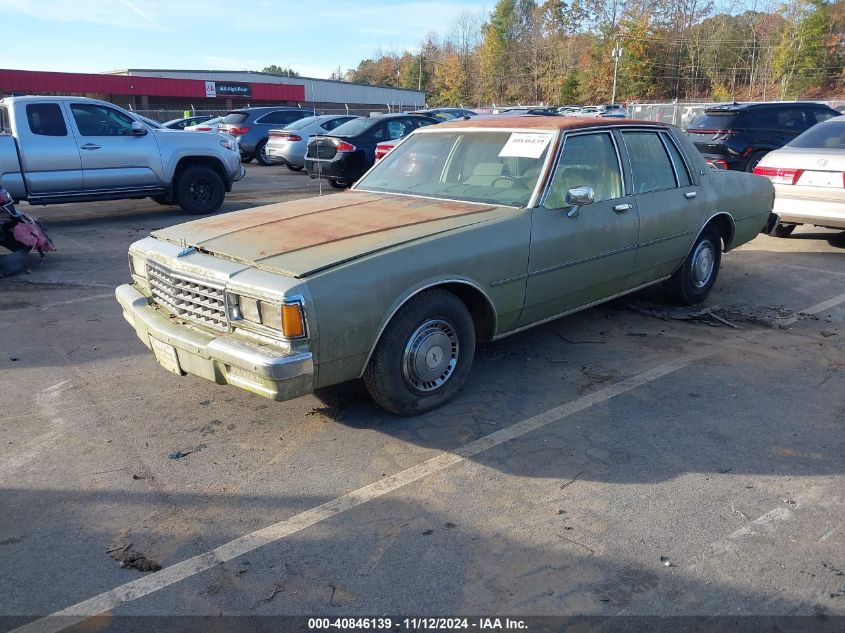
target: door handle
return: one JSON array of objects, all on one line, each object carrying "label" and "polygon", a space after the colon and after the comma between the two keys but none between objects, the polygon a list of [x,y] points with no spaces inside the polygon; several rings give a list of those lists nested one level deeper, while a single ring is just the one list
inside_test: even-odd
[{"label": "door handle", "polygon": [[83,145],[82,146],[81,144],[80,149],[87,150],[94,150],[102,148],[100,147],[102,146],[92,143],[88,143]]},{"label": "door handle", "polygon": [[685,198],[690,199],[694,198],[697,196],[697,192],[693,191],[689,191],[689,192],[684,193]]},{"label": "door handle", "polygon": [[632,209],[632,205],[627,203],[622,203],[624,204],[618,204],[613,207],[614,211],[619,213],[627,211],[631,209]]}]

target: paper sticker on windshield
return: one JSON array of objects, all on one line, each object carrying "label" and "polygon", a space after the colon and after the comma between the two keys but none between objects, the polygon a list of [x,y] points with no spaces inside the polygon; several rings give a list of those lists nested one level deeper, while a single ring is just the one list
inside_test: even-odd
[{"label": "paper sticker on windshield", "polygon": [[497,156],[502,157],[512,157],[539,158],[552,138],[551,134],[527,133],[512,133],[510,137]]}]

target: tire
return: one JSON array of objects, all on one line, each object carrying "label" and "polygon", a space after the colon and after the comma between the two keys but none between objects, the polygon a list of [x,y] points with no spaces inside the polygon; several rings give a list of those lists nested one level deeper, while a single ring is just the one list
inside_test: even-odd
[{"label": "tire", "polygon": [[444,290],[430,290],[413,297],[396,313],[384,331],[366,368],[363,377],[366,388],[375,402],[392,413],[404,416],[416,415],[443,405],[456,395],[465,382],[471,368],[475,351],[475,327],[469,311],[458,297]]},{"label": "tire", "polygon": [[241,155],[241,163],[247,164],[251,162],[253,160],[253,156],[251,155]]},{"label": "tire", "polygon": [[222,205],[225,195],[225,188],[223,180],[215,170],[209,167],[201,165],[194,165],[186,168],[180,175],[175,187],[176,197],[182,209],[188,214],[205,214],[217,211]]},{"label": "tire", "polygon": [[777,223],[772,229],[769,234],[772,236],[780,238],[786,238],[790,236],[795,229],[797,225],[793,224],[785,225],[786,224]]},{"label": "tire", "polygon": [[168,196],[162,195],[154,196],[149,198],[158,204],[165,206],[171,205],[175,204],[173,200],[171,200]]},{"label": "tire", "polygon": [[351,185],[350,181],[343,179],[328,179],[329,183],[333,188],[340,189],[346,189]]},{"label": "tire", "polygon": [[267,140],[260,142],[256,147],[255,154],[255,158],[258,163],[263,166],[270,166],[272,163],[268,158],[266,154],[266,146]]},{"label": "tire", "polygon": [[746,164],[745,169],[746,172],[751,173],[754,171],[753,170],[764,156],[769,152],[766,151],[756,151],[750,155]]},{"label": "tire", "polygon": [[691,305],[699,303],[705,300],[714,284],[718,275],[721,259],[721,250],[722,240],[720,232],[714,226],[708,226],[702,232],[681,265],[664,285],[664,290],[668,298],[682,304]]},{"label": "tire", "polygon": [[293,165],[289,163],[288,162],[287,167],[288,169],[295,172],[298,172],[303,170],[304,166],[297,165]]}]

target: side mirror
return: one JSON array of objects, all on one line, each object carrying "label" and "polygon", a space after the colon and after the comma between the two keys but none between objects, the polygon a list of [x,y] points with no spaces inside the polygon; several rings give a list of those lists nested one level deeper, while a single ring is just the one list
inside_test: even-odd
[{"label": "side mirror", "polygon": [[132,135],[135,136],[142,136],[147,135],[148,131],[145,125],[138,121],[133,121],[131,125]]},{"label": "side mirror", "polygon": [[572,207],[567,213],[567,217],[573,218],[578,216],[580,207],[594,202],[595,197],[594,190],[590,187],[585,186],[568,189],[565,200],[567,205],[572,205]]}]

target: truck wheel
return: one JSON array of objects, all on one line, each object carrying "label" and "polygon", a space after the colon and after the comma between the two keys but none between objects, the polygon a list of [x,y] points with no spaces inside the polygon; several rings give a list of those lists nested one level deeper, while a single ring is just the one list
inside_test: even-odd
[{"label": "truck wheel", "polygon": [[288,169],[292,171],[297,172],[301,171],[303,168],[303,166],[297,165],[293,165],[289,163],[287,165]]},{"label": "truck wheel", "polygon": [[266,145],[267,141],[261,141],[257,146],[255,152],[255,157],[257,161],[260,165],[266,166],[270,166],[272,164],[268,157],[266,153]]},{"label": "truck wheel", "polygon": [[349,180],[343,179],[328,179],[329,183],[333,188],[340,189],[344,189],[348,188],[351,184]]},{"label": "truck wheel", "polygon": [[777,223],[770,232],[770,235],[776,237],[781,238],[785,238],[790,236],[795,229],[797,225],[791,224],[787,225],[779,223]]},{"label": "truck wheel", "polygon": [[692,249],[681,265],[664,285],[664,290],[669,298],[685,305],[691,305],[699,303],[705,300],[716,280],[720,266],[721,256],[721,237],[719,231],[712,226],[708,226],[697,239]]},{"label": "truck wheel", "polygon": [[225,194],[225,189],[223,181],[219,174],[212,168],[201,165],[187,167],[181,174],[176,186],[177,198],[182,209],[188,214],[205,214],[217,211],[222,205]]},{"label": "truck wheel", "polygon": [[472,365],[475,349],[475,328],[470,314],[463,302],[452,293],[442,290],[431,290],[413,297],[395,314],[385,330],[365,370],[363,377],[365,386],[376,403],[395,414],[406,416],[414,415],[436,408],[451,399],[464,384]]}]

